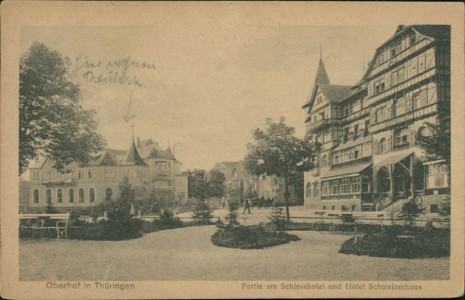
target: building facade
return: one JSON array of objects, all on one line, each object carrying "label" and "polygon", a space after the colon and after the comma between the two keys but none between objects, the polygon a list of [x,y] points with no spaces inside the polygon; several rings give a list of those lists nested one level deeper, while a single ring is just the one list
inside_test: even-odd
[{"label": "building facade", "polygon": [[426,161],[424,151],[415,144],[416,136],[430,134],[425,126],[425,122],[438,123],[438,106],[441,102],[450,103],[450,27],[439,25],[398,26],[394,35],[378,48],[363,77],[359,82],[351,86],[331,85],[321,57],[311,97],[303,107],[307,112],[306,125],[307,133],[313,141],[321,144],[317,168],[305,173],[305,207],[326,210],[345,210],[358,211],[381,210],[398,201],[406,201],[414,196],[421,201],[427,212],[435,212],[450,193],[450,167],[442,161]]},{"label": "building facade", "polygon": [[46,158],[41,160],[29,168],[30,173],[29,188],[29,199],[19,201],[23,204],[21,209],[27,211],[42,211],[49,204],[59,211],[67,211],[73,209],[80,209],[85,210],[98,205],[106,200],[116,200],[119,195],[119,186],[124,177],[128,178],[135,191],[136,199],[148,198],[187,201],[187,176],[180,172],[181,163],[176,160],[170,148],[164,150],[151,140],[142,142],[138,140],[137,144],[133,141],[128,151],[108,149],[96,154],[86,167],[81,167],[75,163],[68,165],[65,172],[61,172],[54,168],[53,160]]}]

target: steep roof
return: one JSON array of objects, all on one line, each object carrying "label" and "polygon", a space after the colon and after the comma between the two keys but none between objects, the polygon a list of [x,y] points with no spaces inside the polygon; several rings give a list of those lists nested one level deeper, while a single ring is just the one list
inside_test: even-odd
[{"label": "steep roof", "polygon": [[161,150],[158,144],[151,139],[147,139],[149,140],[138,141],[136,146],[138,151],[140,155],[143,159],[148,158],[151,154],[154,148],[156,150]]},{"label": "steep roof", "polygon": [[330,84],[330,81],[325,68],[324,63],[321,57],[320,56],[319,65],[317,71],[317,73],[315,79],[315,84]]},{"label": "steep roof", "polygon": [[156,149],[157,148],[153,147],[150,153],[146,158],[154,158],[170,160],[176,160],[176,159],[172,151],[170,146],[168,146],[166,150]]},{"label": "steep roof", "polygon": [[138,152],[134,142],[134,140],[133,140],[125,158],[123,162],[124,165],[130,165],[147,166],[147,165],[142,159],[139,153]]},{"label": "steep roof", "polygon": [[340,85],[320,84],[318,87],[320,88],[322,92],[328,100],[332,103],[339,103],[339,102],[352,94],[352,86]]}]

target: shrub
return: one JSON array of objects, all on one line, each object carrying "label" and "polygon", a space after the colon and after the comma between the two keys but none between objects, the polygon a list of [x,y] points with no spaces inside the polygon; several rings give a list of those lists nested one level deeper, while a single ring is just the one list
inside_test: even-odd
[{"label": "shrub", "polygon": [[218,246],[231,248],[250,249],[262,249],[262,248],[274,246],[294,241],[301,240],[298,237],[284,232],[269,231],[263,226],[258,226],[227,226],[217,231],[211,238],[212,243]]},{"label": "shrub", "polygon": [[271,211],[271,215],[269,218],[271,222],[274,226],[275,230],[280,231],[284,231],[286,227],[286,220],[284,219],[283,208],[275,206],[274,206]]},{"label": "shrub", "polygon": [[203,201],[199,200],[196,204],[193,211],[193,218],[195,222],[203,224],[211,224],[211,221],[209,221],[213,218],[212,211],[213,211],[209,206],[208,204]]},{"label": "shrub", "polygon": [[386,232],[380,233],[375,233],[367,234],[362,237],[354,237],[343,243],[339,251],[341,253],[347,254],[364,255],[378,257],[403,258],[421,258],[450,256],[450,231],[446,235],[444,230],[434,229],[425,230],[414,235],[398,235]]},{"label": "shrub", "polygon": [[405,224],[412,225],[416,218],[422,214],[424,210],[414,199],[413,199],[409,201],[405,203],[404,203],[399,214],[400,218],[405,220]]},{"label": "shrub", "polygon": [[229,211],[227,215],[225,216],[225,220],[228,224],[230,226],[235,226],[240,224],[237,220],[238,215],[238,211],[239,205],[237,202],[230,202],[229,205]]}]

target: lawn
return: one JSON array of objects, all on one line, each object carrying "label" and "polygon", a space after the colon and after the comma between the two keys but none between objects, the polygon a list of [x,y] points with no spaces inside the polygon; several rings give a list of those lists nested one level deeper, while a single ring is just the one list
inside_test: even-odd
[{"label": "lawn", "polygon": [[434,280],[449,279],[449,258],[409,259],[382,258],[339,254],[338,250],[343,242],[351,236],[324,232],[292,231],[302,240],[270,248],[249,250],[231,249],[214,246],[209,239],[216,230],[216,226],[201,226],[175,229],[149,233],[138,239],[121,241],[96,241],[62,240],[20,241],[20,280],[27,280],[165,280]]}]

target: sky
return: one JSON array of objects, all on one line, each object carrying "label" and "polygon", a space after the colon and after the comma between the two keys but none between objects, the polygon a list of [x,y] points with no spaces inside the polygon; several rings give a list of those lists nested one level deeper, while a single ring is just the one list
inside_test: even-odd
[{"label": "sky", "polygon": [[[257,128],[264,128],[266,118],[277,120],[283,115],[288,125],[295,127],[298,137],[305,134],[305,111],[301,107],[307,100],[313,85],[321,49],[323,61],[332,84],[350,85],[360,80],[377,47],[395,33],[396,26],[309,26],[298,24],[252,24],[248,26],[230,20],[217,22],[215,27],[198,19],[167,20],[148,26],[56,26],[22,27],[20,51],[24,54],[34,41],[41,42],[70,59],[70,79],[80,84],[83,107],[95,110],[99,124],[98,131],[105,137],[108,147],[116,149],[128,149],[131,141],[131,124],[134,123],[134,137],[142,140],[151,138],[164,147],[171,145],[178,160],[183,163],[182,170],[211,169],[218,161],[241,161],[246,154],[246,144],[252,141],[252,131]],[[115,74],[125,74],[125,79],[118,81],[113,80]],[[125,116],[135,116],[130,122],[125,122]],[[124,67],[124,61],[131,63]]]}]

